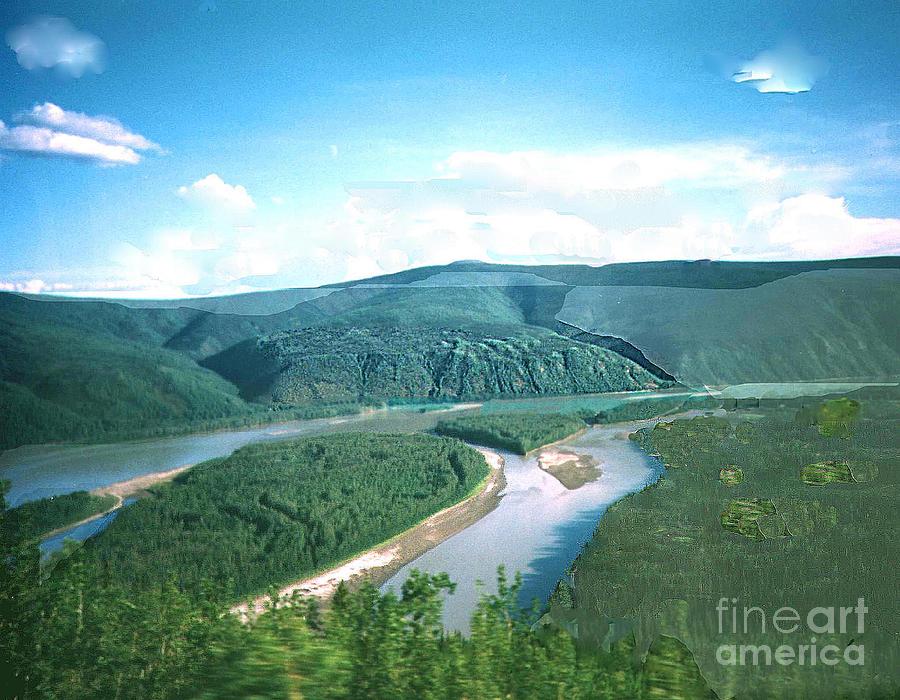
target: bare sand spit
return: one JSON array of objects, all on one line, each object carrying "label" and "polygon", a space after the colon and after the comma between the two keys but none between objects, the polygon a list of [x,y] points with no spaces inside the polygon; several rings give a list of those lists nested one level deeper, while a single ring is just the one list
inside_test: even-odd
[{"label": "bare sand spit", "polygon": [[164,482],[172,479],[179,474],[191,468],[194,464],[188,464],[166,471],[150,473],[127,480],[111,484],[95,489],[91,493],[98,495],[113,495],[122,498],[138,493],[145,490],[158,483]]},{"label": "bare sand spit", "polygon": [[122,507],[125,497],[137,494],[149,488],[155,484],[170,480],[195,465],[184,465],[171,470],[143,475],[124,481],[118,482],[94,489],[90,493],[97,495],[111,495],[117,498],[115,505],[104,511],[92,515],[77,522],[68,524],[41,535],[42,539],[56,535],[62,532],[70,530],[103,517]]},{"label": "bare sand spit", "polygon": [[[501,455],[494,451],[478,447],[492,470],[478,491],[462,501],[430,516],[418,524],[388,541],[353,558],[330,570],[290,584],[278,591],[279,598],[288,599],[296,593],[304,597],[313,597],[325,601],[329,599],[342,581],[354,588],[366,580],[377,586],[385,582],[404,566],[445,540],[468,527],[494,509],[500,501],[500,494],[505,486],[504,461]],[[248,604],[234,606],[231,611],[246,619],[250,608],[257,615],[265,611],[270,604],[270,596],[260,596]]]},{"label": "bare sand spit", "polygon": [[571,490],[579,488],[585,484],[596,480],[600,475],[599,463],[593,456],[581,454],[558,448],[550,448],[541,452],[538,457],[538,464],[540,468],[554,476],[562,485]]}]

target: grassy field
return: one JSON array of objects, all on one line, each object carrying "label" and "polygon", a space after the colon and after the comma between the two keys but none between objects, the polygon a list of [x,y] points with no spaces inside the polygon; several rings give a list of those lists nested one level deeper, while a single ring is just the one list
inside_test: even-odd
[{"label": "grassy field", "polygon": [[[797,402],[770,402],[749,410],[730,412],[726,418],[699,418],[662,423],[634,434],[637,444],[666,463],[667,472],[657,484],[620,501],[605,514],[592,540],[573,566],[574,585],[554,608],[553,614],[563,625],[576,626],[583,644],[598,644],[634,632],[640,650],[661,635],[677,636],[690,648],[703,674],[720,697],[756,698],[783,697],[890,697],[900,689],[900,603],[896,595],[895,563],[900,555],[898,478],[900,459],[900,397],[886,389],[855,393],[862,407],[846,438],[814,422],[831,411],[797,410]],[[724,665],[716,661],[721,645],[767,645],[771,647],[809,645],[815,636],[818,651],[832,643],[840,655],[855,644],[864,645],[864,665],[799,664]],[[827,612],[815,619],[816,628],[806,626],[806,615],[815,608],[855,607],[861,597],[865,602],[864,630],[857,629],[855,612],[844,629],[827,630]],[[794,634],[780,634],[773,626],[773,614],[784,606],[797,610],[802,619]],[[744,630],[745,608],[761,608],[750,613]]]},{"label": "grassy field", "polygon": [[502,449],[523,455],[537,448],[557,441],[584,429],[586,425],[582,418],[572,415],[521,413],[470,416],[439,422],[435,429],[438,434],[458,438],[479,444]]}]

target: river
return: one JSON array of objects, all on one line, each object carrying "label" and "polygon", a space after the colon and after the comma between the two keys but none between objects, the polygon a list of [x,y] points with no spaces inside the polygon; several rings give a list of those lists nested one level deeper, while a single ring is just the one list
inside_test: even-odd
[{"label": "river", "polygon": [[651,420],[596,427],[557,446],[573,453],[591,455],[600,463],[601,477],[574,490],[567,490],[557,479],[540,468],[536,454],[525,457],[503,452],[507,485],[497,508],[472,526],[445,541],[404,567],[382,587],[398,591],[413,568],[433,573],[446,572],[457,585],[455,592],[444,599],[444,623],[447,628],[467,632],[471,614],[482,591],[495,592],[497,568],[502,563],[509,575],[520,572],[523,578],[519,602],[527,606],[534,599],[544,603],[560,578],[592,535],[604,511],[617,500],[657,480],[664,470],[661,464],[641,451],[626,435],[640,427],[656,423]]},{"label": "river", "polygon": [[[660,477],[662,467],[627,440],[628,432],[654,421],[637,421],[632,423],[595,427],[562,445],[566,450],[592,455],[600,464],[601,478],[572,491],[538,467],[536,456],[525,458],[505,452],[507,486],[498,507],[481,520],[406,566],[384,586],[397,588],[413,568],[431,571],[447,571],[458,585],[456,593],[446,601],[445,620],[449,627],[464,630],[478,593],[475,582],[482,579],[493,591],[498,564],[504,564],[509,572],[523,573],[522,601],[545,600],[585,541],[589,539],[602,513],[612,503]],[[247,443],[351,430],[410,432],[429,430],[442,418],[476,410],[465,406],[423,411],[420,407],[411,406],[346,417],[295,421],[253,428],[113,444],[23,447],[0,454],[0,476],[13,482],[8,498],[12,505],[33,499],[80,490],[90,490],[139,476],[227,455]],[[98,533],[116,517],[116,512],[48,538],[41,546],[45,555],[61,547],[65,538],[85,539]],[[548,399],[487,402],[482,411],[547,409]],[[604,408],[624,400],[640,400],[634,394],[572,397],[580,408],[590,401]],[[645,398],[657,398],[659,394],[647,392]],[[554,398],[554,405],[566,399]]]}]

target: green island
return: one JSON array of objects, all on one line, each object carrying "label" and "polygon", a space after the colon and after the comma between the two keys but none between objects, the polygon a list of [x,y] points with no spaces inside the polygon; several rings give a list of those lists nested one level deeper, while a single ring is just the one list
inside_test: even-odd
[{"label": "green island", "polygon": [[[872,391],[861,397],[813,402],[763,402],[749,411],[732,411],[725,417],[705,417],[661,423],[631,435],[638,445],[664,462],[668,470],[659,482],[612,505],[552,599],[550,616],[556,625],[576,631],[581,646],[591,647],[633,635],[640,650],[665,636],[676,637],[689,648],[709,686],[721,697],[754,698],[787,697],[889,697],[896,691],[900,661],[896,624],[900,611],[892,572],[900,552],[897,528],[900,401],[894,391]],[[832,643],[841,651],[864,641],[864,665],[753,665],[723,665],[716,660],[720,645],[788,645],[810,644],[811,635],[820,648]],[[859,598],[865,599],[864,636],[854,626],[817,633],[803,627],[795,634],[781,635],[771,626],[772,614],[787,605],[805,616],[813,608],[855,606]],[[840,430],[824,429],[810,417],[839,415]],[[757,607],[768,614],[769,626],[762,629],[759,611],[751,612],[748,630],[743,630],[745,608]],[[861,476],[854,481],[848,477],[855,464]],[[737,630],[732,629],[732,609],[737,611]]]},{"label": "green island", "polygon": [[505,413],[468,416],[439,422],[434,431],[441,435],[453,437],[487,446],[499,448],[523,455],[533,450],[565,438],[585,428],[587,423],[576,415],[545,414],[523,413]]},{"label": "green island", "polygon": [[119,500],[113,495],[96,495],[81,490],[72,493],[55,496],[27,502],[9,510],[6,514],[10,527],[15,528],[25,538],[36,538],[52,531],[68,526],[112,508]]},{"label": "green island", "polygon": [[199,464],[168,483],[152,487],[150,496],[125,509],[101,535],[86,542],[87,556],[116,580],[128,586],[158,585],[175,575],[180,586],[194,587],[207,578],[228,581],[229,592],[235,597],[264,592],[267,587],[311,575],[401,533],[433,513],[464,498],[489,474],[483,455],[456,440],[425,435],[350,433],[247,446],[226,457]]}]

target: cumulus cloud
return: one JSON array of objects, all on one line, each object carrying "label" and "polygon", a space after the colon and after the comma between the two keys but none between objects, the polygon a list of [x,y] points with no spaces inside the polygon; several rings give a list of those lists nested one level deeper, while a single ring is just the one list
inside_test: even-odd
[{"label": "cumulus cloud", "polygon": [[188,186],[181,186],[178,190],[179,196],[190,202],[213,210],[234,213],[246,213],[256,209],[256,204],[244,186],[240,185],[231,185],[225,182],[219,175],[212,173]]},{"label": "cumulus cloud", "polygon": [[128,130],[116,118],[101,116],[92,116],[82,113],[66,110],[53,103],[45,102],[15,116],[15,120],[20,123],[27,123],[66,133],[96,140],[104,143],[124,146],[136,150],[161,150],[159,146],[141,135]]},{"label": "cumulus cloud", "polygon": [[528,262],[580,260],[596,263],[645,259],[719,257],[728,254],[737,222],[726,213],[756,196],[769,198],[783,189],[791,173],[787,167],[742,145],[700,143],[652,148],[608,150],[590,154],[560,154],[544,151],[502,153],[482,151],[456,152],[437,165],[440,177],[422,181],[369,184],[351,187],[344,215],[334,222],[329,239],[353,241],[386,271],[414,265],[436,264],[462,258]]},{"label": "cumulus cloud", "polygon": [[33,294],[60,292],[68,291],[72,289],[72,285],[68,283],[48,283],[41,279],[32,278],[25,280],[16,280],[8,281],[0,280],[0,291]]},{"label": "cumulus cloud", "polygon": [[787,43],[772,50],[762,52],[751,60],[740,63],[730,76],[732,81],[754,87],[759,93],[782,93],[795,94],[809,91],[817,81],[828,72],[827,62],[821,58],[813,56],[797,44]]},{"label": "cumulus cloud", "polygon": [[105,45],[99,38],[89,33],[77,30],[68,19],[60,17],[40,17],[29,23],[9,30],[6,37],[7,45],[16,53],[18,62],[23,67],[28,70],[43,68],[55,68],[61,73],[75,77],[80,77],[87,71],[99,74],[105,69]]},{"label": "cumulus cloud", "polygon": [[789,198],[777,203],[753,208],[747,215],[744,237],[757,252],[774,259],[817,259],[900,254],[900,218],[862,218],[851,215],[844,197],[832,197],[815,192]]},{"label": "cumulus cloud", "polygon": [[0,120],[0,150],[24,153],[31,155],[65,157],[92,161],[104,165],[136,164],[142,159],[138,151],[149,150],[161,151],[158,146],[144,137],[127,129],[118,121],[109,117],[96,117],[77,112],[70,112],[50,102],[34,106],[31,110],[17,114],[14,118],[19,125],[8,127]]},{"label": "cumulus cloud", "polygon": [[[116,275],[123,280],[142,280],[153,297],[175,288],[188,295],[264,288],[312,286],[463,259],[525,263],[602,263],[668,259],[808,259],[900,253],[900,220],[854,217],[842,197],[821,192],[810,184],[823,181],[810,165],[782,163],[746,146],[723,144],[686,144],[653,148],[609,150],[592,154],[556,154],[546,151],[503,153],[480,151],[456,152],[435,165],[435,178],[351,185],[344,206],[321,219],[296,217],[285,207],[254,214],[248,192],[213,175],[182,189],[182,195],[220,210],[234,200],[246,214],[238,223],[227,218],[207,221],[208,231],[188,227],[160,231],[147,244],[122,248],[116,260]],[[41,272],[20,280],[49,278]]]},{"label": "cumulus cloud", "polygon": [[658,187],[675,182],[690,183],[692,187],[719,188],[780,178],[785,169],[764,156],[751,152],[748,148],[731,144],[699,143],[654,148],[624,149],[588,154],[560,154],[543,151],[500,153],[484,151],[468,151],[455,153],[439,166],[448,178],[464,181],[471,187],[482,187],[502,191],[552,191],[571,195],[588,192],[607,191],[631,191]]}]

